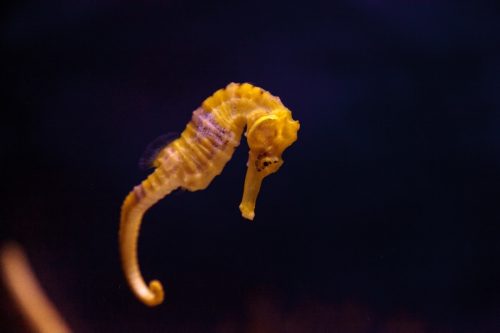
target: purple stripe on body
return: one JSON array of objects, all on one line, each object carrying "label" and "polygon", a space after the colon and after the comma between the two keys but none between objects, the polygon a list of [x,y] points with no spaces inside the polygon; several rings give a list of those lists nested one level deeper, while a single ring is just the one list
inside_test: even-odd
[{"label": "purple stripe on body", "polygon": [[134,191],[136,198],[139,201],[143,199],[146,195],[146,193],[142,184],[135,186],[133,191]]},{"label": "purple stripe on body", "polygon": [[230,135],[230,132],[217,123],[217,122],[214,118],[213,114],[206,111],[202,108],[198,108],[193,114],[192,120],[195,126],[197,132],[196,134],[196,138],[208,138],[217,149],[224,150],[228,142],[228,135]]}]

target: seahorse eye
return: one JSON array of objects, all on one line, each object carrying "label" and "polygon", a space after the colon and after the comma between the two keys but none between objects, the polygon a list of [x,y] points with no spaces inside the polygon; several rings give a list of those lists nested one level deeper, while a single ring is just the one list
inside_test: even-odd
[{"label": "seahorse eye", "polygon": [[264,174],[267,175],[276,172],[280,167],[282,163],[278,164],[281,160],[280,157],[272,155],[266,155],[269,153],[260,153],[262,154],[258,155],[255,161],[255,167],[258,173],[265,171]]}]

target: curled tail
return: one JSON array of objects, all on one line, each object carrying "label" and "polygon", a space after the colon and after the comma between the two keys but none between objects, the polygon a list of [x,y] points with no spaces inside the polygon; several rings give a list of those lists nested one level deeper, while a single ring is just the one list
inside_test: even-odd
[{"label": "curled tail", "polygon": [[158,280],[152,280],[147,286],[140,271],[137,252],[137,244],[140,227],[143,216],[148,209],[158,201],[180,186],[172,182],[172,180],[165,176],[162,168],[157,168],[150,176],[139,185],[134,188],[126,198],[122,206],[119,235],[119,244],[122,267],[129,285],[137,298],[145,304],[149,306],[154,306],[162,303],[164,297],[164,293],[162,285]]}]

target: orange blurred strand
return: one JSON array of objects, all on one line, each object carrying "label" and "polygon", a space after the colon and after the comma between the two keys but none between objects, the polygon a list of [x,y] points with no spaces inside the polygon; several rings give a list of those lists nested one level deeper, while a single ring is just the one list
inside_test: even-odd
[{"label": "orange blurred strand", "polygon": [[13,243],[9,243],[2,248],[0,255],[0,263],[3,279],[7,289],[16,304],[34,332],[47,333],[62,333],[71,332],[71,330],[44,292],[31,268],[27,258],[21,247]]}]

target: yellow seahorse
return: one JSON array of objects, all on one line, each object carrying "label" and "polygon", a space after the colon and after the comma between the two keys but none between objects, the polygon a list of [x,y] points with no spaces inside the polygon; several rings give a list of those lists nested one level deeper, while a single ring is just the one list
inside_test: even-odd
[{"label": "yellow seahorse", "polygon": [[221,89],[205,100],[200,107],[193,112],[192,118],[178,139],[171,142],[159,152],[153,163],[156,170],[129,193],[122,205],[119,238],[122,265],[128,283],[137,298],[150,307],[160,304],[164,298],[163,286],[155,279],[147,286],[139,269],[137,254],[137,242],[141,221],[144,214],[151,206],[177,188],[182,188],[192,191],[205,189],[216,175],[220,173],[238,145],[245,126],[248,145],[250,149],[242,201],[239,207],[244,218],[253,220],[256,200],[263,178],[277,171],[283,163],[281,156],[284,150],[296,141],[299,122],[292,119],[291,111],[282,104],[279,98],[260,88],[247,83],[241,84],[231,83],[225,89]]}]

